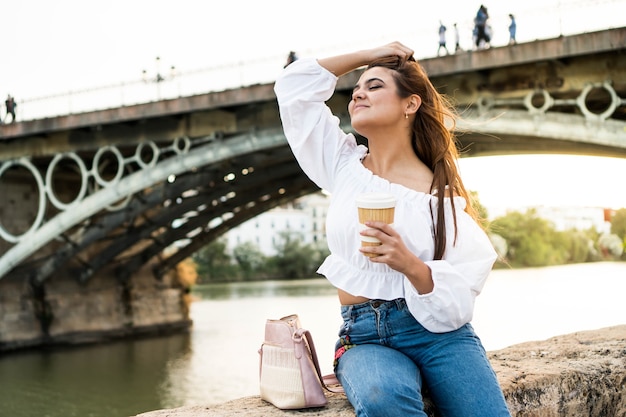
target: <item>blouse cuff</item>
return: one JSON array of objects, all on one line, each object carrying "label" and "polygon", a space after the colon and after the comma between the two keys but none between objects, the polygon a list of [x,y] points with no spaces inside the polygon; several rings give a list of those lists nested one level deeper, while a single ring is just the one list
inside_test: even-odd
[{"label": "blouse cuff", "polygon": [[463,276],[446,261],[429,261],[425,263],[431,268],[434,287],[432,291],[426,294],[419,294],[409,280],[405,277],[405,298],[410,312],[426,329],[434,333],[442,333],[456,330],[472,320],[475,298],[481,291],[471,287]]}]

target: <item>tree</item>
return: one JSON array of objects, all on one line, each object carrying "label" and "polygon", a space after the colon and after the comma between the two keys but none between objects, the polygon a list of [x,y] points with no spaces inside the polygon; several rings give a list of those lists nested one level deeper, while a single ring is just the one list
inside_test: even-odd
[{"label": "tree", "polygon": [[615,234],[608,234],[604,233],[606,234],[601,235],[598,241],[598,243],[603,254],[608,258],[614,257],[615,258],[619,258],[622,254],[624,250],[622,240],[620,237]]},{"label": "tree", "polygon": [[269,265],[276,278],[283,279],[308,278],[316,275],[316,271],[322,259],[325,255],[323,249],[310,244],[303,245],[301,234],[284,231],[279,234],[278,242],[274,246],[277,254],[269,259]]},{"label": "tree", "polygon": [[611,225],[610,232],[616,235],[622,239],[622,240],[626,240],[626,207],[621,209],[617,210],[611,219]]},{"label": "tree", "polygon": [[198,267],[198,276],[200,282],[234,281],[239,279],[239,274],[237,268],[233,263],[231,258],[226,251],[226,241],[223,239],[218,239],[208,244],[193,255],[193,259],[196,263]]},{"label": "tree", "polygon": [[472,207],[473,207],[477,214],[479,223],[486,228],[488,224],[488,217],[489,213],[486,207],[480,203],[478,193],[475,191],[470,191],[469,193]]},{"label": "tree", "polygon": [[505,259],[507,255],[508,251],[508,245],[506,240],[501,235],[490,233],[488,236],[497,254],[500,259]]},{"label": "tree", "polygon": [[501,235],[508,244],[508,261],[513,266],[544,266],[564,263],[568,253],[563,247],[562,239],[549,221],[539,217],[534,209],[529,209],[526,213],[514,212],[509,212],[505,215],[494,220],[490,225],[491,232]]},{"label": "tree", "polygon": [[592,260],[592,253],[591,248],[593,248],[593,241],[586,232],[573,229],[562,233],[566,241],[566,245],[568,256],[565,262],[572,263],[580,263],[590,261]]},{"label": "tree", "polygon": [[588,238],[588,250],[587,261],[602,261],[602,254],[599,247],[597,243],[600,237],[600,233],[594,226],[584,231],[584,235]]},{"label": "tree", "polygon": [[244,280],[256,279],[260,278],[266,268],[265,269],[266,258],[257,245],[251,242],[244,242],[233,249],[233,255],[241,270]]}]

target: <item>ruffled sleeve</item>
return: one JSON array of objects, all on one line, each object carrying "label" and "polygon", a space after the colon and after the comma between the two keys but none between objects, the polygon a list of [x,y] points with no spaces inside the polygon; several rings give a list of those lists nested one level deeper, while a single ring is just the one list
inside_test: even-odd
[{"label": "ruffled sleeve", "polygon": [[284,133],[295,157],[305,174],[321,188],[332,192],[333,176],[337,170],[341,153],[349,154],[358,147],[354,135],[343,132],[339,125],[339,120],[324,103],[333,95],[337,80],[336,76],[318,64],[317,60],[310,58],[302,58],[289,65],[278,77],[274,87],[278,102]]},{"label": "ruffled sleeve", "polygon": [[404,282],[407,305],[413,316],[429,331],[439,333],[456,330],[472,320],[475,300],[481,291],[496,259],[497,255],[487,235],[474,220],[463,209],[465,202],[461,197],[455,197],[458,233],[456,243],[454,243],[454,226],[449,199],[446,199],[446,215],[447,245],[444,259],[424,262],[431,268],[434,285],[433,291],[427,294],[420,295],[406,277]]}]

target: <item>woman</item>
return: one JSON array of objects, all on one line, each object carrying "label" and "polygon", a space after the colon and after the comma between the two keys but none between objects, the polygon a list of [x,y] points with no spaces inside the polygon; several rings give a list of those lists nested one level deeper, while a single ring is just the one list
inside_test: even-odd
[{"label": "woman", "polygon": [[[411,49],[400,43],[392,43],[384,46],[319,60],[302,58],[284,70],[275,85],[284,131],[295,157],[306,174],[320,187],[332,193],[327,219],[327,238],[331,254],[318,270],[337,288],[344,322],[340,329],[336,350],[335,372],[358,416],[424,416],[422,394],[426,389],[443,416],[509,416],[504,398],[483,347],[470,324],[475,298],[480,292],[496,258],[496,254],[486,235],[473,218],[468,196],[455,165],[458,155],[451,131],[452,113],[415,60]],[[357,145],[354,135],[344,133],[324,102],[333,95],[337,77],[368,64],[354,89],[348,108],[354,130],[368,140],[368,147]],[[366,192],[391,193],[397,200],[393,226],[378,222],[366,222],[367,230],[360,231],[355,203],[356,196]],[[360,247],[360,235],[379,238],[381,246]]]}]

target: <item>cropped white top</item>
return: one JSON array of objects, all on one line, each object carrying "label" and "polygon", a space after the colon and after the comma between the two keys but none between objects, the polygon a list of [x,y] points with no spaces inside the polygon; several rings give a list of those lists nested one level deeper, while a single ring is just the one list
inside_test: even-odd
[{"label": "cropped white top", "polygon": [[[434,260],[434,229],[431,209],[436,213],[437,197],[410,189],[375,175],[361,164],[368,148],[357,144],[354,134],[346,134],[339,126],[339,119],[333,115],[325,103],[333,94],[338,78],[318,64],[316,59],[303,58],[288,66],[279,76],[274,87],[279,104],[284,133],[299,164],[307,176],[320,187],[332,194],[326,221],[327,238],[330,254],[318,269],[334,286],[356,296],[387,300],[404,298],[412,315],[428,330],[434,332],[453,331],[472,320],[475,298],[481,291],[497,256],[487,236],[475,221],[464,210],[466,202],[462,197],[455,197],[458,233],[455,244],[453,219],[449,196],[445,197],[447,244],[443,260]],[[391,193],[397,198],[394,226],[410,250],[430,267],[434,284],[433,292],[420,295],[406,277],[383,263],[373,263],[358,250],[360,246],[359,224],[355,200],[358,195],[367,192]]]}]

